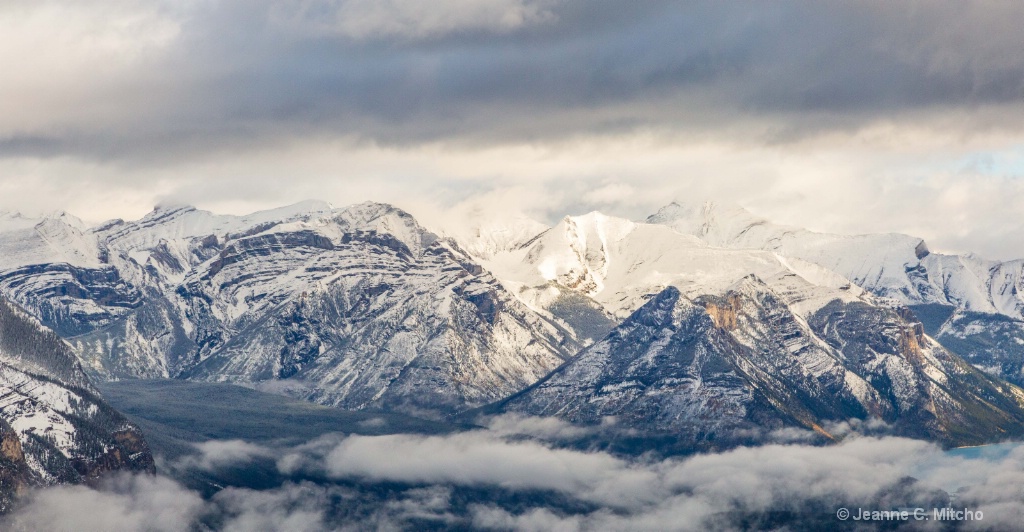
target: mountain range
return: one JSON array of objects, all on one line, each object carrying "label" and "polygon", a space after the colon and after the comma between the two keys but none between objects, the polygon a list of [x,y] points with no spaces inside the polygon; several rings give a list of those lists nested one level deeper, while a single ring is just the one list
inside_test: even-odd
[{"label": "mountain range", "polygon": [[0,293],[64,339],[86,372],[95,379],[164,378],[238,383],[344,409],[394,411],[435,419],[481,410],[557,416],[588,425],[614,419],[623,426],[676,438],[697,447],[730,445],[789,428],[805,429],[827,441],[843,437],[837,426],[855,420],[874,423],[892,432],[958,445],[1001,440],[1024,434],[1024,394],[1019,387],[1024,356],[1024,263],[931,253],[923,240],[903,235],[830,235],[772,224],[739,208],[671,203],[640,223],[597,213],[566,217],[551,227],[524,216],[469,224],[430,230],[400,208],[372,202],[337,209],[320,202],[307,202],[245,216],[217,215],[188,206],[161,206],[137,221],[112,220],[92,227],[63,212],[36,220],[9,213],[0,215]]}]

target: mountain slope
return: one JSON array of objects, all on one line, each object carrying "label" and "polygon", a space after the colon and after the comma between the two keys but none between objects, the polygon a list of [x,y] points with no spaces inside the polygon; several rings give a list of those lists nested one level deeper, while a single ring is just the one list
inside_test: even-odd
[{"label": "mountain slope", "polygon": [[15,495],[30,487],[48,484],[92,482],[105,472],[113,470],[152,471],[154,466],[152,457],[140,431],[104,402],[89,382],[72,352],[57,335],[45,329],[25,313],[0,297],[0,512],[8,509]]},{"label": "mountain slope", "polygon": [[489,259],[479,259],[513,293],[532,308],[545,311],[568,294],[588,300],[617,322],[626,318],[652,296],[667,286],[674,286],[690,297],[722,292],[738,280],[750,274],[755,274],[786,294],[805,313],[818,308],[834,298],[853,300],[862,296],[864,291],[844,278],[819,266],[797,259],[788,259],[766,251],[715,248],[696,238],[657,224],[638,223],[597,213],[567,218],[518,248],[497,254]]},{"label": "mountain slope", "polygon": [[[105,378],[168,377],[273,385],[315,402],[352,408],[386,408],[418,413],[448,413],[493,401],[530,384],[578,349],[571,332],[524,307],[462,250],[421,227],[409,214],[388,205],[369,203],[338,210],[315,201],[242,217],[219,216],[190,207],[161,207],[136,222],[111,221],[82,234],[95,249],[96,260],[19,265],[0,273],[0,287],[69,339],[90,371]],[[61,260],[53,256],[36,254],[43,260]]]},{"label": "mountain slope", "polygon": [[1020,318],[1024,309],[1024,261],[989,261],[970,255],[957,256],[931,253],[922,239],[900,234],[837,235],[778,225],[753,215],[739,207],[725,207],[710,202],[700,205],[670,204],[648,218],[647,222],[668,226],[684,234],[693,235],[714,246],[735,249],[765,249],[818,264],[849,279],[858,285],[878,295],[893,298],[904,304],[938,303],[957,306],[971,311],[997,313]]},{"label": "mountain slope", "polygon": [[762,280],[748,276],[722,295],[688,299],[674,286],[665,289],[604,338],[534,386],[499,404],[502,411],[534,415],[556,415],[578,423],[597,424],[607,416],[615,417],[620,425],[651,434],[669,434],[696,448],[750,442],[751,435],[791,426],[811,429],[829,439],[832,425],[854,419],[877,419],[889,425],[892,432],[958,445],[996,441],[1024,434],[1024,391],[986,376],[923,335],[919,326],[894,311],[859,302],[835,301],[818,310],[808,322],[798,317]]},{"label": "mountain slope", "polygon": [[891,298],[910,306],[943,305],[957,310],[955,318],[929,329],[941,342],[956,346],[957,352],[979,367],[997,369],[997,375],[1019,384],[1024,383],[1024,260],[992,261],[969,255],[948,255],[929,252],[924,240],[906,235],[886,234],[850,236],[820,233],[774,224],[737,207],[728,207],[709,203],[688,205],[670,204],[648,218],[647,222],[668,226],[681,233],[697,237],[711,245],[734,249],[762,249],[814,263],[841,275],[878,296]]},{"label": "mountain slope", "polygon": [[[216,259],[198,266],[174,295],[190,305],[186,312],[198,323],[216,323],[218,316],[228,316],[223,328],[197,332],[200,362],[184,372],[189,378],[254,381],[295,378],[311,388],[303,394],[319,403],[355,408],[386,408],[414,412],[422,410],[456,410],[489,402],[526,386],[560,363],[573,350],[570,337],[530,313],[504,292],[499,284],[470,259],[420,227],[409,215],[388,206],[368,204],[347,209],[327,222],[276,228],[232,241]],[[267,280],[286,275],[288,284]]]}]

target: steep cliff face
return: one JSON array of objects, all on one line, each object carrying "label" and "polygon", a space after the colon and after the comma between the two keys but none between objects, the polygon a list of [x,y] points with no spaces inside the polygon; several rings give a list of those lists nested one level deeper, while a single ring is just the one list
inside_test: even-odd
[{"label": "steep cliff face", "polygon": [[537,415],[556,415],[579,423],[596,424],[613,415],[621,425],[652,434],[670,434],[696,447],[745,443],[754,435],[789,426],[813,430],[826,439],[836,438],[829,427],[852,419],[881,421],[892,433],[932,439],[951,446],[990,442],[1024,434],[1024,392],[1007,383],[989,378],[931,340],[905,310],[881,308],[862,302],[833,301],[805,320],[763,281],[748,276],[721,296],[703,296],[690,301],[675,287],[666,288],[608,335],[538,384],[500,404],[500,410]]},{"label": "steep cliff face", "polygon": [[26,313],[0,297],[0,507],[0,511],[6,510],[15,496],[29,487],[60,483],[91,483],[107,472],[117,470],[154,471],[154,462],[141,432],[121,415],[104,403],[90,383],[70,349],[56,334],[44,328]]},{"label": "steep cliff face", "polygon": [[731,293],[720,300],[715,298],[706,298],[701,301],[702,305],[716,327],[728,331],[736,329],[738,321],[738,313],[741,309],[742,303],[741,297],[735,293]]},{"label": "steep cliff face", "polygon": [[5,513],[11,509],[18,496],[22,495],[33,486],[38,485],[40,481],[39,476],[29,467],[17,432],[4,420],[0,419],[0,514]]}]

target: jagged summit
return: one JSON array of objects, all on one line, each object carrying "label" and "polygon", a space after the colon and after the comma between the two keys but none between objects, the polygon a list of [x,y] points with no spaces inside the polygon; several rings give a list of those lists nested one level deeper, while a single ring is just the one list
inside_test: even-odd
[{"label": "jagged summit", "polygon": [[343,229],[362,232],[371,231],[392,236],[407,246],[411,253],[418,255],[426,248],[437,241],[439,237],[425,228],[409,213],[390,204],[373,202],[366,202],[341,209],[335,210],[334,219]]}]

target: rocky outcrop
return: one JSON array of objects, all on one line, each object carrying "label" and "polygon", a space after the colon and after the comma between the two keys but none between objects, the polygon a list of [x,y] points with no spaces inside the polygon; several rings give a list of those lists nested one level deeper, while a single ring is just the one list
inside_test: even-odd
[{"label": "rocky outcrop", "polygon": [[741,300],[739,294],[731,293],[722,298],[708,297],[703,299],[701,303],[717,328],[729,331],[734,330],[737,326],[737,313],[740,309],[741,305]]},{"label": "rocky outcrop", "polygon": [[0,418],[0,514],[6,513],[12,508],[18,497],[26,493],[28,489],[39,484],[40,479],[27,464],[21,443],[16,432],[4,421]]}]

